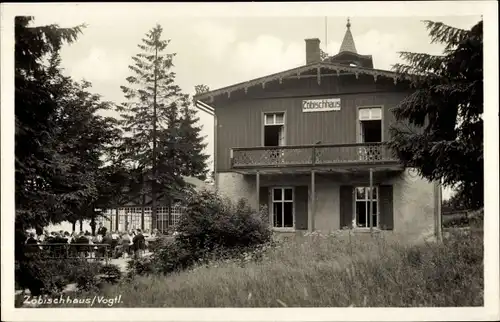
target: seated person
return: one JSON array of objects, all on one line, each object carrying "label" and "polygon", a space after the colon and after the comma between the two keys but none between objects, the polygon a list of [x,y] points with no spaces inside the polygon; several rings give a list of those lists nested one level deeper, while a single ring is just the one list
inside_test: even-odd
[{"label": "seated person", "polygon": [[133,245],[134,252],[136,257],[139,257],[140,252],[144,250],[145,248],[145,239],[140,229],[137,229],[137,234],[134,236],[132,241]]},{"label": "seated person", "polygon": [[78,245],[76,248],[77,253],[81,256],[86,257],[88,252],[90,251],[90,247],[89,246],[90,242],[88,238],[85,236],[83,232],[79,232],[81,233],[73,239],[72,244],[74,244]]},{"label": "seated person", "polygon": [[101,243],[102,244],[104,244],[102,248],[101,247],[103,255],[110,256],[114,253],[113,242],[112,237],[110,232],[107,232],[103,237]]}]

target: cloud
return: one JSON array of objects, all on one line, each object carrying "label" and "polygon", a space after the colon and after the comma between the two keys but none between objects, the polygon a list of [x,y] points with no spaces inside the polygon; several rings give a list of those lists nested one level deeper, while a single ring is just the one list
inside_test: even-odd
[{"label": "cloud", "polygon": [[[216,50],[211,49],[211,55],[224,64],[224,69],[231,72],[231,83],[224,84],[224,86],[264,76],[297,67],[305,64],[305,45],[303,41],[286,42],[272,35],[262,34],[249,41],[236,41],[231,36],[218,41],[225,47]],[[362,35],[353,35],[358,53],[373,56],[374,68],[390,70],[392,65],[401,61],[397,52],[410,49],[411,44],[407,38],[395,33],[383,33],[376,30],[370,30]],[[340,47],[341,42],[331,40],[327,45],[322,41],[321,48],[331,56],[337,54]],[[212,35],[208,40],[216,38]]]},{"label": "cloud", "polygon": [[225,57],[228,51],[230,46],[236,41],[236,33],[233,29],[224,27],[211,22],[206,21],[202,21],[197,24],[193,26],[194,32],[199,38],[203,47],[204,53],[212,57],[217,61],[222,61]]},{"label": "cloud", "polygon": [[123,79],[128,71],[128,66],[130,63],[130,58],[117,53],[108,49],[96,48],[95,46],[84,59],[80,60],[66,66],[65,67],[69,74],[76,79],[80,79],[84,78],[89,81],[94,82],[105,82],[114,81],[118,79]]},{"label": "cloud", "polygon": [[302,65],[305,61],[305,51],[304,47],[294,42],[286,44],[278,38],[268,35],[260,35],[252,41],[246,42],[240,42],[235,45],[233,51],[229,53],[228,57],[231,68],[234,72],[234,76],[238,77],[239,81],[244,81],[289,69]]},{"label": "cloud", "polygon": [[329,56],[333,56],[337,54],[340,48],[341,43],[336,41],[329,41],[327,46],[323,43],[321,43],[320,47],[324,52],[328,53]]},{"label": "cloud", "polygon": [[372,29],[366,33],[355,37],[356,48],[359,54],[363,54],[372,55],[375,69],[391,70],[393,64],[401,62],[398,52],[403,50],[405,48],[407,41],[407,37],[401,37],[395,34],[383,33]]}]

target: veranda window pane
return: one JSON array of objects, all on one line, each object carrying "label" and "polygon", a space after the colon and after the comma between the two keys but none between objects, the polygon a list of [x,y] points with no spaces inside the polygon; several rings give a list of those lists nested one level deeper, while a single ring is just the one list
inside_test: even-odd
[{"label": "veranda window pane", "polygon": [[283,209],[282,204],[281,202],[277,203],[274,203],[273,206],[274,223],[274,227],[283,227],[282,212]]},{"label": "veranda window pane", "polygon": [[[376,199],[377,197],[377,187],[373,187],[373,199]],[[367,192],[367,199],[370,199],[370,188],[368,188],[370,187],[366,188]]]},{"label": "veranda window pane", "polygon": [[293,203],[291,202],[285,202],[284,205],[284,227],[291,228],[293,227]]},{"label": "veranda window pane", "polygon": [[356,188],[356,199],[359,200],[364,200],[365,198],[365,188],[361,187],[357,187],[359,188]]},{"label": "veranda window pane", "polygon": [[356,225],[359,227],[367,227],[367,211],[366,206],[367,208],[367,203],[363,201],[357,201],[356,204]]},{"label": "veranda window pane", "polygon": [[378,227],[378,222],[377,224],[378,217],[375,213],[372,217],[373,217],[373,227]]},{"label": "veranda window pane", "polygon": [[377,214],[378,212],[378,204],[375,200],[372,204],[372,214]]},{"label": "veranda window pane", "polygon": [[293,201],[293,190],[291,189],[285,189],[285,200],[289,201]]},{"label": "veranda window pane", "polygon": [[278,200],[282,200],[282,189],[273,189],[273,200],[277,201]]},{"label": "veranda window pane", "polygon": [[266,114],[265,117],[265,123],[266,125],[270,125],[274,124],[274,115],[272,114]]}]

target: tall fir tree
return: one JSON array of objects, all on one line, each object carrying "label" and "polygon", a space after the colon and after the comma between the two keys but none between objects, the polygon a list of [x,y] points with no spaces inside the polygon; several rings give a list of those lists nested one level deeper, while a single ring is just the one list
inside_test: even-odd
[{"label": "tall fir tree", "polygon": [[182,175],[196,177],[202,180],[206,180],[208,170],[207,165],[208,155],[204,153],[207,143],[204,142],[205,137],[201,136],[202,126],[197,123],[201,120],[197,115],[197,111],[190,107],[188,96],[184,96],[184,103],[181,111],[180,124],[180,160],[182,163]]},{"label": "tall fir tree", "polygon": [[440,180],[444,185],[456,187],[465,206],[472,209],[482,207],[484,195],[483,134],[483,24],[481,20],[469,30],[458,29],[439,22],[425,21],[432,42],[445,44],[444,55],[405,52],[399,53],[406,63],[394,65],[396,72],[411,79],[415,91],[392,109],[399,123],[391,129],[392,139],[389,144],[395,151],[405,166],[417,168],[422,176],[430,180]]},{"label": "tall fir tree", "polygon": [[138,46],[142,51],[133,57],[134,65],[128,66],[134,75],[126,79],[128,86],[121,86],[127,102],[118,108],[123,119],[123,130],[129,135],[124,139],[123,158],[131,167],[135,167],[138,175],[142,177],[137,180],[142,187],[141,190],[143,194],[150,193],[152,201],[152,218],[153,226],[156,221],[158,193],[162,193],[169,199],[177,192],[185,188],[185,183],[181,176],[181,164],[173,151],[177,149],[179,122],[178,114],[183,101],[183,95],[179,86],[175,84],[175,73],[171,71],[173,64],[174,53],[165,53],[170,40],[162,40],[163,28],[157,25],[149,31]]}]

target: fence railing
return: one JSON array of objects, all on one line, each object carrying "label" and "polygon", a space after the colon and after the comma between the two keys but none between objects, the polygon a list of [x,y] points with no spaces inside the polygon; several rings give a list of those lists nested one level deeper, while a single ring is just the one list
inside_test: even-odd
[{"label": "fence railing", "polygon": [[113,249],[112,249],[110,244],[80,244],[76,243],[72,244],[64,243],[48,243],[46,244],[27,244],[24,246],[25,254],[28,259],[35,256],[39,259],[44,259],[48,260],[57,259],[75,259],[98,260],[104,260],[107,264],[112,254]]},{"label": "fence railing", "polygon": [[450,210],[452,211],[443,211],[441,214],[443,227],[448,228],[446,227],[462,226],[467,225],[473,220],[480,216],[481,211],[475,210],[464,210],[456,211]]},{"label": "fence railing", "polygon": [[294,146],[261,147],[243,148],[233,148],[231,151],[231,164],[233,168],[260,167],[310,166],[323,165],[360,164],[372,164],[392,162],[398,162],[397,158],[385,143],[359,143],[355,144],[325,144]]}]

